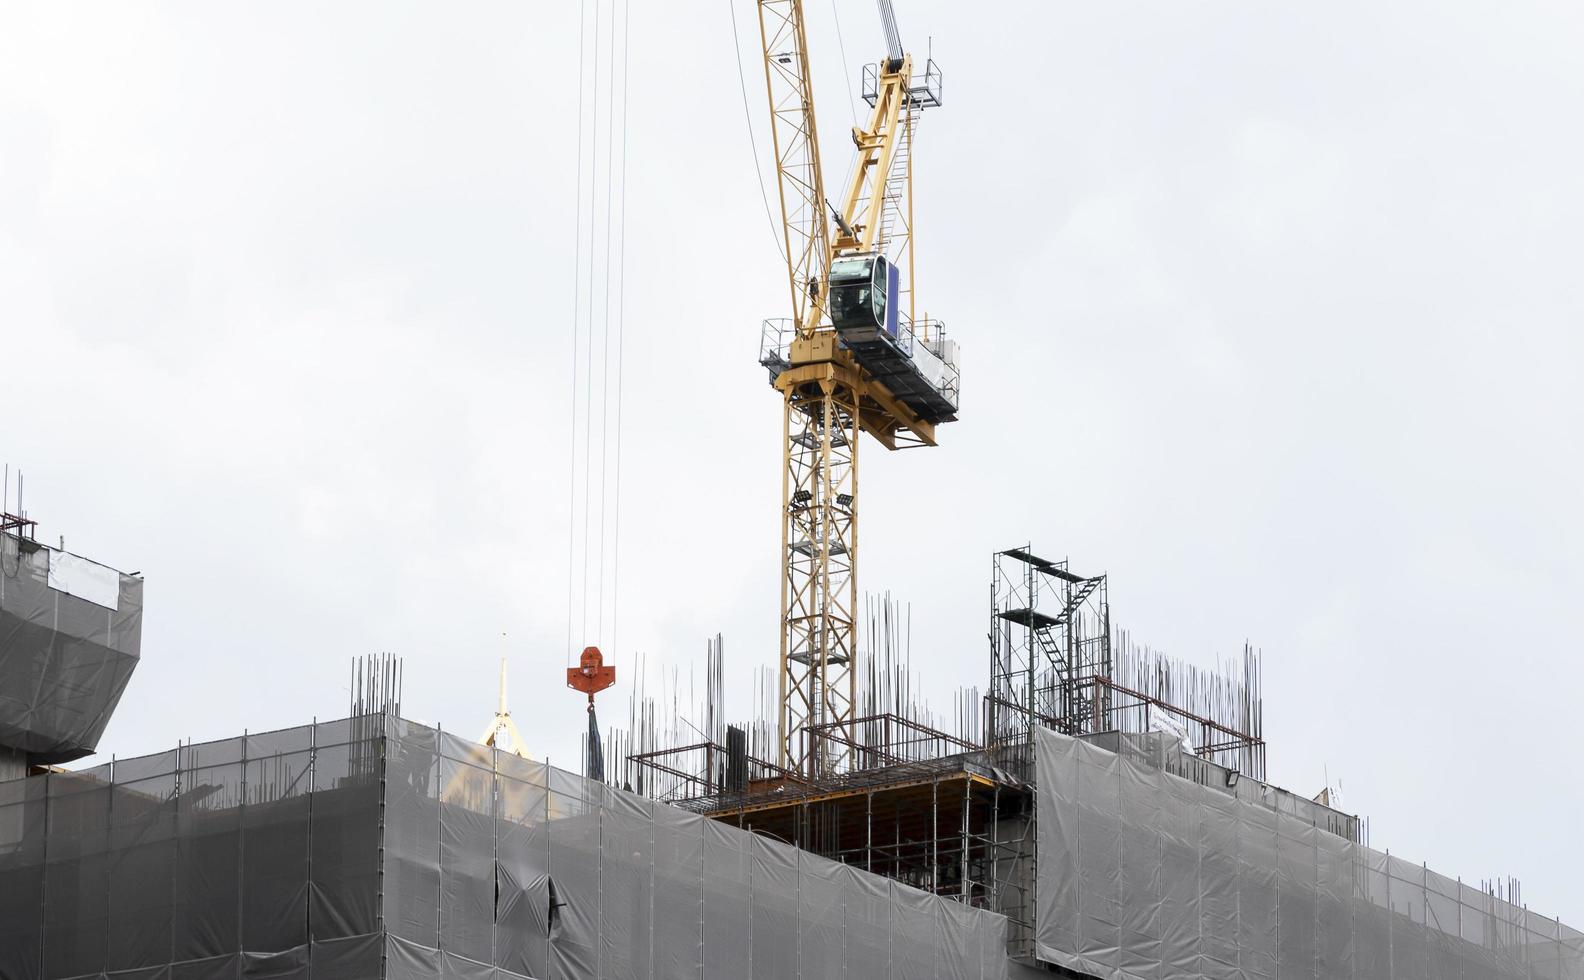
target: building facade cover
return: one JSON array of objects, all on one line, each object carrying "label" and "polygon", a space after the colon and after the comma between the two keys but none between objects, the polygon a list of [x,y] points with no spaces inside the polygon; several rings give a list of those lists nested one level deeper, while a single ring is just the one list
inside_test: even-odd
[{"label": "building facade cover", "polygon": [[631,978],[989,980],[1036,975],[1007,959],[1005,919],[675,808],[395,718],[371,716],[194,745],[98,768],[0,782],[0,980],[62,980],[80,977],[176,980],[427,978]]},{"label": "building facade cover", "polygon": [[62,764],[92,754],[140,658],[143,580],[13,535],[0,533],[0,745],[25,753],[34,764]]},{"label": "building facade cover", "polygon": [[1184,976],[1217,980],[1275,980],[1290,977],[1349,980],[1584,980],[1584,934],[1427,869],[1353,842],[1276,803],[1274,790],[1247,778],[1232,786],[1189,780],[1131,757],[1044,729],[1036,730],[1036,956],[1042,961],[1105,980],[1162,980]]}]

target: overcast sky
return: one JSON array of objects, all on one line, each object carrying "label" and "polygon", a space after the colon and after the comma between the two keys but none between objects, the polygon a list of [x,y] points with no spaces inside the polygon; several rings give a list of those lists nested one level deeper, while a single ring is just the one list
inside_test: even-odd
[{"label": "overcast sky", "polygon": [[[912,603],[914,663],[933,699],[987,679],[990,553],[1023,542],[1086,573],[1109,572],[1114,619],[1150,645],[1205,663],[1251,642],[1263,651],[1271,778],[1306,795],[1337,779],[1381,848],[1464,879],[1518,875],[1531,908],[1584,923],[1581,617],[1584,381],[1584,7],[1572,2],[1129,2],[978,4],[897,0],[904,40],[933,50],[945,73],[946,106],[926,117],[916,149],[920,301],[964,349],[963,413],[934,450],[889,455],[864,445],[862,587]],[[497,658],[510,654],[513,713],[535,752],[573,769],[583,706],[561,683],[568,636],[569,461],[574,460],[573,296],[587,318],[588,224],[624,258],[622,372],[620,539],[609,525],[602,627],[575,626],[573,643],[603,641],[625,676],[604,704],[624,706],[635,652],[685,671],[722,630],[734,692],[776,654],[780,408],[755,360],[761,318],[786,315],[786,283],[756,184],[726,1],[631,4],[625,234],[604,239],[603,143],[595,153],[595,211],[578,139],[578,3],[24,3],[0,0],[0,349],[7,393],[0,456],[27,472],[28,502],[46,540],[147,577],[142,663],[101,748],[123,756],[345,713],[350,658],[380,650],[406,658],[406,713],[475,736],[493,712]],[[845,170],[852,113],[845,78],[882,46],[872,4],[851,0],[809,2],[827,168]],[[735,0],[761,157],[765,117],[752,4]],[[603,243],[596,245],[596,334],[604,326]]]}]

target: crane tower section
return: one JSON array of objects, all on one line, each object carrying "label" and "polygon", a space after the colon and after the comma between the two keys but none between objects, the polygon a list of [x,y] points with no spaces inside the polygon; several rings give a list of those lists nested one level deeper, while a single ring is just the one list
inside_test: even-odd
[{"label": "crane tower section", "polygon": [[[888,449],[936,445],[935,426],[955,420],[958,402],[957,352],[940,323],[915,318],[911,150],[920,112],[940,104],[940,75],[931,59],[920,72],[902,48],[887,1],[880,3],[888,40],[886,56],[864,70],[864,97],[870,108],[867,124],[851,128],[857,158],[838,205],[826,197],[801,0],[758,0],[792,318],[765,322],[759,358],[783,402],[783,480],[779,730],[782,766],[815,777],[848,769],[853,738],[854,663],[857,656],[858,446],[864,432]],[[817,757],[806,730],[817,725],[842,737],[820,739]]]}]

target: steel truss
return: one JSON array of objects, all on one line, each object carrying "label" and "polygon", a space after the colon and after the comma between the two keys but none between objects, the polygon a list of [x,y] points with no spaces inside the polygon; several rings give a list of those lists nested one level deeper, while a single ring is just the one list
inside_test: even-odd
[{"label": "steel truss", "polygon": [[832,373],[809,384],[784,386],[783,547],[780,718],[784,767],[813,776],[841,771],[850,764],[851,750],[840,740],[822,739],[815,745],[808,730],[832,725],[851,730],[855,688],[858,541],[856,531],[860,396],[856,387]]},{"label": "steel truss", "polygon": [[1027,750],[1032,725],[1040,722],[1072,736],[1111,730],[1112,688],[1103,682],[1112,675],[1110,616],[1106,575],[1084,577],[1069,571],[1066,560],[1050,561],[1036,556],[1027,547],[999,552],[993,559],[992,662],[991,692],[987,700],[989,744],[998,748]]}]

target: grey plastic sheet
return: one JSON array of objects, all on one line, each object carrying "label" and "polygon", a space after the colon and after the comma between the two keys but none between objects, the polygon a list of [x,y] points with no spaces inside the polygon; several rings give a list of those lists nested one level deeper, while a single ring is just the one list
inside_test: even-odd
[{"label": "grey plastic sheet", "polygon": [[[854,977],[894,980],[990,980],[1037,975],[1006,956],[1006,921],[1002,916],[956,903],[765,838],[549,767],[486,750],[407,722],[392,722],[388,753],[393,773],[423,770],[437,745],[439,827],[432,827],[420,793],[403,793],[404,813],[387,812],[387,968],[389,977],[510,977],[777,980]],[[446,926],[451,908],[478,908],[468,896],[484,855],[495,854],[499,888],[493,919],[459,931]],[[438,909],[440,927],[432,929],[423,915],[392,914],[410,907]],[[484,796],[486,765],[493,768],[494,797]],[[438,854],[438,875],[431,874],[426,854]],[[491,930],[494,960],[481,955]],[[416,900],[417,892],[433,893],[433,902]],[[493,841],[481,831],[493,823]]]},{"label": "grey plastic sheet", "polygon": [[127,980],[356,980],[367,978],[722,980],[805,980],[846,977],[894,980],[997,980],[1036,974],[1006,958],[1007,920],[720,823],[398,719],[366,717],[201,744],[87,770],[0,782],[0,980],[56,980],[109,976]]},{"label": "grey plastic sheet", "polygon": [[48,775],[43,815],[46,821],[45,872],[41,905],[43,921],[42,937],[44,970],[51,976],[74,976],[98,971],[105,962],[110,924],[107,896],[109,885],[108,847],[110,814],[112,802],[110,766],[102,766],[76,773]]},{"label": "grey plastic sheet", "polygon": [[41,905],[45,875],[46,807],[45,803],[46,779],[17,779],[0,783],[0,856],[0,977],[36,976],[42,944],[43,919]]},{"label": "grey plastic sheet", "polygon": [[1157,980],[1200,976],[1213,980],[1272,980],[1293,976],[1366,980],[1584,980],[1584,935],[1558,922],[1521,909],[1427,869],[1338,837],[1255,786],[1235,792],[1189,780],[1121,754],[1044,729],[1036,732],[1036,955],[1047,963],[1108,980]]},{"label": "grey plastic sheet", "polygon": [[658,980],[679,980],[699,977],[703,968],[705,899],[704,866],[705,818],[674,807],[657,805],[653,807],[654,914],[653,925],[654,946],[652,960],[653,976]]},{"label": "grey plastic sheet", "polygon": [[652,928],[654,905],[657,899],[653,886],[653,863],[652,850],[654,823],[649,800],[607,789],[601,805],[600,859],[599,976],[622,980],[651,976],[650,963],[655,939]]},{"label": "grey plastic sheet", "polygon": [[546,825],[549,813],[548,766],[499,752],[495,758],[497,797],[496,843],[497,866],[495,917],[495,962],[503,969],[523,976],[549,977],[549,841]]},{"label": "grey plastic sheet", "polygon": [[343,980],[380,977],[382,945],[378,928],[381,733],[373,728],[356,733],[346,721],[199,744],[74,772],[62,771],[0,783],[0,980],[113,976],[133,980],[262,980],[267,977]]},{"label": "grey plastic sheet", "polygon": [[846,965],[845,903],[846,869],[834,862],[807,862],[800,867],[797,882],[797,963],[800,974],[811,976],[841,976]]},{"label": "grey plastic sheet", "polygon": [[309,886],[308,923],[313,940],[372,934],[377,929],[379,912],[380,840],[366,828],[366,815],[378,812],[380,804],[380,781],[369,777],[370,753],[378,747],[377,742],[353,741],[357,736],[346,721],[318,725],[313,754],[313,795],[310,808]]},{"label": "grey plastic sheet", "polygon": [[56,589],[48,584],[50,548],[6,534],[0,535],[0,745],[26,752],[36,764],[60,764],[92,754],[137,665],[140,654],[143,581],[139,578],[119,574],[119,597],[114,610]]},{"label": "grey plastic sheet", "polygon": [[846,947],[847,976],[884,978],[890,976],[892,947],[892,907],[890,883],[887,879],[851,868],[844,868],[843,905],[845,934],[851,938]]},{"label": "grey plastic sheet", "polygon": [[704,895],[702,924],[704,939],[703,959],[705,977],[748,977],[752,975],[752,943],[740,941],[743,936],[752,936],[753,927],[751,838],[717,822],[705,822],[702,873]]}]

